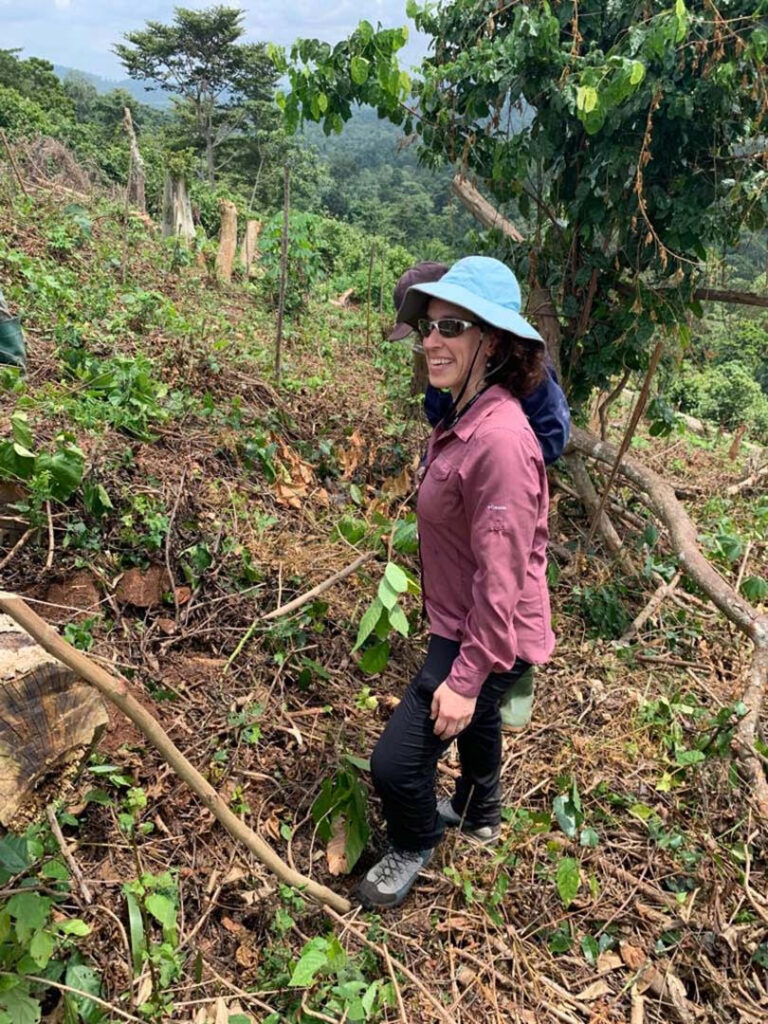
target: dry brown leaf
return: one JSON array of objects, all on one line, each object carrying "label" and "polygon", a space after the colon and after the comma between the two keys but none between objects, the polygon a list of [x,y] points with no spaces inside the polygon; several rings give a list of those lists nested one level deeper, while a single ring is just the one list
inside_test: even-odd
[{"label": "dry brown leaf", "polygon": [[584,1002],[591,1002],[604,996],[612,994],[612,990],[604,980],[598,979],[587,987],[574,998]]},{"label": "dry brown leaf", "polygon": [[348,873],[349,868],[346,856],[346,837],[345,820],[342,814],[334,819],[332,826],[332,836],[328,843],[326,850],[327,865],[330,874],[335,876]]},{"label": "dry brown leaf", "polygon": [[406,466],[401,473],[394,477],[390,477],[386,479],[381,486],[381,492],[392,497],[404,497],[410,493],[413,488],[412,476],[410,467]]},{"label": "dry brown leaf", "polygon": [[307,494],[307,487],[302,485],[288,484],[281,481],[275,484],[275,490],[276,500],[280,503],[299,510],[302,506],[302,500]]},{"label": "dry brown leaf", "polygon": [[141,977],[135,999],[135,1006],[139,1007],[143,1004],[148,1001],[152,993],[152,978],[148,971]]},{"label": "dry brown leaf", "polygon": [[249,872],[245,868],[234,865],[227,873],[223,879],[221,885],[227,885],[232,884],[243,879],[243,878],[247,877]]},{"label": "dry brown leaf", "polygon": [[605,974],[620,968],[624,965],[622,958],[612,951],[605,951],[597,957],[597,970],[598,974]]},{"label": "dry brown leaf", "polygon": [[223,997],[219,997],[216,1001],[215,1006],[215,1011],[214,1024],[228,1024],[229,1020],[229,1010]]},{"label": "dry brown leaf", "polygon": [[231,933],[240,936],[248,935],[248,931],[242,923],[234,921],[226,915],[221,917],[221,923],[224,928]]},{"label": "dry brown leaf", "polygon": [[259,952],[247,943],[242,943],[237,948],[235,955],[236,962],[242,967],[246,969],[251,969],[257,965],[259,960]]},{"label": "dry brown leaf", "polygon": [[645,963],[647,959],[646,953],[641,949],[626,942],[622,942],[619,947],[622,960],[626,966],[633,970],[639,970]]}]

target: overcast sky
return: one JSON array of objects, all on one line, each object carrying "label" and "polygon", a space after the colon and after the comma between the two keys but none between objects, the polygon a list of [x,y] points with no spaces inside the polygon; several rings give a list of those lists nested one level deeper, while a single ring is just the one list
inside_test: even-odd
[{"label": "overcast sky", "polygon": [[[0,48],[23,48],[23,56],[39,56],[53,62],[114,79],[125,77],[122,65],[111,52],[112,45],[121,39],[123,33],[143,27],[146,20],[171,21],[175,5],[198,9],[214,5],[211,0],[113,0],[0,0]],[[315,37],[334,42],[344,37],[363,19],[389,27],[409,24],[411,39],[406,50],[402,52],[404,65],[415,64],[426,49],[424,40],[417,37],[405,14],[405,0],[282,0],[276,3],[229,0],[229,5],[246,9],[246,41],[270,41],[286,45],[299,36]]]}]

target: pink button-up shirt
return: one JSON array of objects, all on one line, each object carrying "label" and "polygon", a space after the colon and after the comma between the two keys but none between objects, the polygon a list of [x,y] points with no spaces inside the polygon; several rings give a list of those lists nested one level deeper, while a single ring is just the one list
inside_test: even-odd
[{"label": "pink button-up shirt", "polygon": [[417,505],[425,605],[432,634],[461,642],[460,651],[446,681],[451,688],[466,696],[476,696],[490,672],[509,670],[518,656],[532,663],[544,663],[554,647],[546,573],[548,486],[540,446],[518,400],[497,384],[483,393],[452,429],[436,428],[430,440],[425,475],[420,488]]}]

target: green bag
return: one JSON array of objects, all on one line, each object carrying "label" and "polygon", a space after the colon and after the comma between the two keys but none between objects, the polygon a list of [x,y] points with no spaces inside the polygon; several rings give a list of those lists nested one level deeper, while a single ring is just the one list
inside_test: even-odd
[{"label": "green bag", "polygon": [[531,720],[534,695],[534,668],[532,665],[506,692],[501,702],[500,707],[503,730],[511,732],[520,732],[527,728]]},{"label": "green bag", "polygon": [[26,369],[26,351],[24,338],[19,318],[11,316],[1,290],[0,292],[0,363],[19,367],[22,371]]}]

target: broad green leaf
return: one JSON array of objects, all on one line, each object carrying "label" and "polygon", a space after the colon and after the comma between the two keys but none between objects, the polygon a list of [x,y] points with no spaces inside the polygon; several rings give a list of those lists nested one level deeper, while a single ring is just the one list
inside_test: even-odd
[{"label": "broad green leaf", "polygon": [[360,770],[370,772],[370,758],[364,758],[348,753],[344,755],[345,760]]},{"label": "broad green leaf", "polygon": [[152,893],[146,897],[145,904],[146,910],[162,925],[164,929],[173,930],[176,926],[176,916],[177,912],[175,904],[171,899],[160,893]]},{"label": "broad green leaf", "polygon": [[654,813],[653,808],[643,803],[637,803],[630,806],[629,811],[631,814],[643,821],[646,821],[650,819]]},{"label": "broad green leaf", "polygon": [[560,795],[553,800],[553,811],[560,827],[569,838],[575,838],[583,817],[573,806],[569,798],[563,795]]},{"label": "broad green leaf", "polygon": [[40,969],[44,969],[47,965],[54,951],[55,943],[53,936],[48,932],[44,930],[40,930],[34,934],[29,944],[29,954],[36,963]]},{"label": "broad green leaf", "polygon": [[630,83],[634,86],[639,84],[643,81],[646,71],[645,65],[641,62],[636,60],[632,62],[630,74]]},{"label": "broad green leaf", "polygon": [[27,985],[18,985],[13,988],[0,993],[0,1008],[4,1008],[8,1014],[13,1024],[39,1024],[41,1017],[41,1007],[39,1001],[32,998],[29,994]]},{"label": "broad green leaf", "polygon": [[32,431],[29,425],[28,418],[25,413],[17,411],[11,417],[11,433],[14,442],[25,449],[30,450],[29,454],[33,457],[31,450],[34,446],[34,439]]},{"label": "broad green leaf", "polygon": [[395,592],[400,593],[405,593],[408,588],[408,579],[404,571],[394,563],[389,562],[385,569],[385,578]]},{"label": "broad green leaf", "polygon": [[366,650],[361,657],[359,665],[362,671],[369,675],[374,675],[380,673],[386,666],[389,659],[390,647],[388,642],[384,641]]},{"label": "broad green leaf", "polygon": [[577,109],[586,114],[591,112],[597,107],[598,101],[598,94],[595,88],[591,86],[580,86],[577,91]]},{"label": "broad green leaf", "polygon": [[55,925],[59,931],[64,934],[80,936],[81,937],[91,934],[91,927],[85,922],[79,919],[72,919],[63,922],[59,922]]},{"label": "broad green leaf", "polygon": [[10,898],[7,904],[8,913],[15,919],[15,928],[20,944],[25,945],[33,933],[38,931],[48,920],[52,900],[37,893],[19,893]]},{"label": "broad green leaf", "polygon": [[0,867],[12,874],[16,874],[26,869],[31,863],[29,858],[26,838],[22,836],[15,836],[9,833],[0,840]]},{"label": "broad green leaf", "polygon": [[315,937],[304,946],[300,958],[295,967],[288,985],[294,987],[305,988],[312,984],[316,974],[328,964],[328,941],[322,937]]},{"label": "broad green leaf", "polygon": [[377,593],[378,597],[382,604],[388,611],[392,609],[398,600],[398,592],[392,588],[386,577],[380,581]]},{"label": "broad green leaf", "polygon": [[355,651],[362,645],[375,628],[380,618],[383,608],[382,601],[377,597],[365,612],[360,622],[356,641],[352,650]]},{"label": "broad green leaf", "polygon": [[396,604],[389,612],[389,620],[391,627],[404,636],[408,636],[410,627],[406,616],[399,604]]},{"label": "broad green leaf", "polygon": [[751,576],[744,579],[741,589],[745,597],[748,601],[756,603],[764,601],[768,596],[768,582],[760,577],[755,576]]},{"label": "broad green leaf", "polygon": [[[66,984],[73,988],[90,995],[99,996],[101,988],[100,976],[91,968],[84,964],[70,961],[66,973]],[[76,1008],[76,1012],[80,1016],[72,1015],[75,1020],[81,1020],[87,1024],[100,1024],[103,1020],[103,1014],[97,1004],[85,997],[72,995],[67,998]]]},{"label": "broad green leaf", "polygon": [[580,844],[582,847],[593,848],[597,847],[599,843],[599,837],[596,831],[591,828],[586,828],[581,831],[580,838]]},{"label": "broad green leaf", "polygon": [[592,935],[585,935],[581,941],[581,948],[585,958],[592,967],[596,966],[597,961],[600,951],[598,943]]},{"label": "broad green leaf", "polygon": [[418,536],[417,525],[415,521],[410,522],[401,520],[396,523],[393,540],[393,546],[395,550],[401,553],[415,553],[418,549]]},{"label": "broad green leaf", "polygon": [[580,874],[579,863],[575,858],[565,857],[559,863],[556,875],[556,883],[559,895],[565,907],[569,907],[578,892],[580,885]]},{"label": "broad green leaf", "polygon": [[350,71],[353,82],[358,85],[364,84],[368,78],[369,72],[369,61],[362,57],[356,56],[351,58],[350,67]]}]

